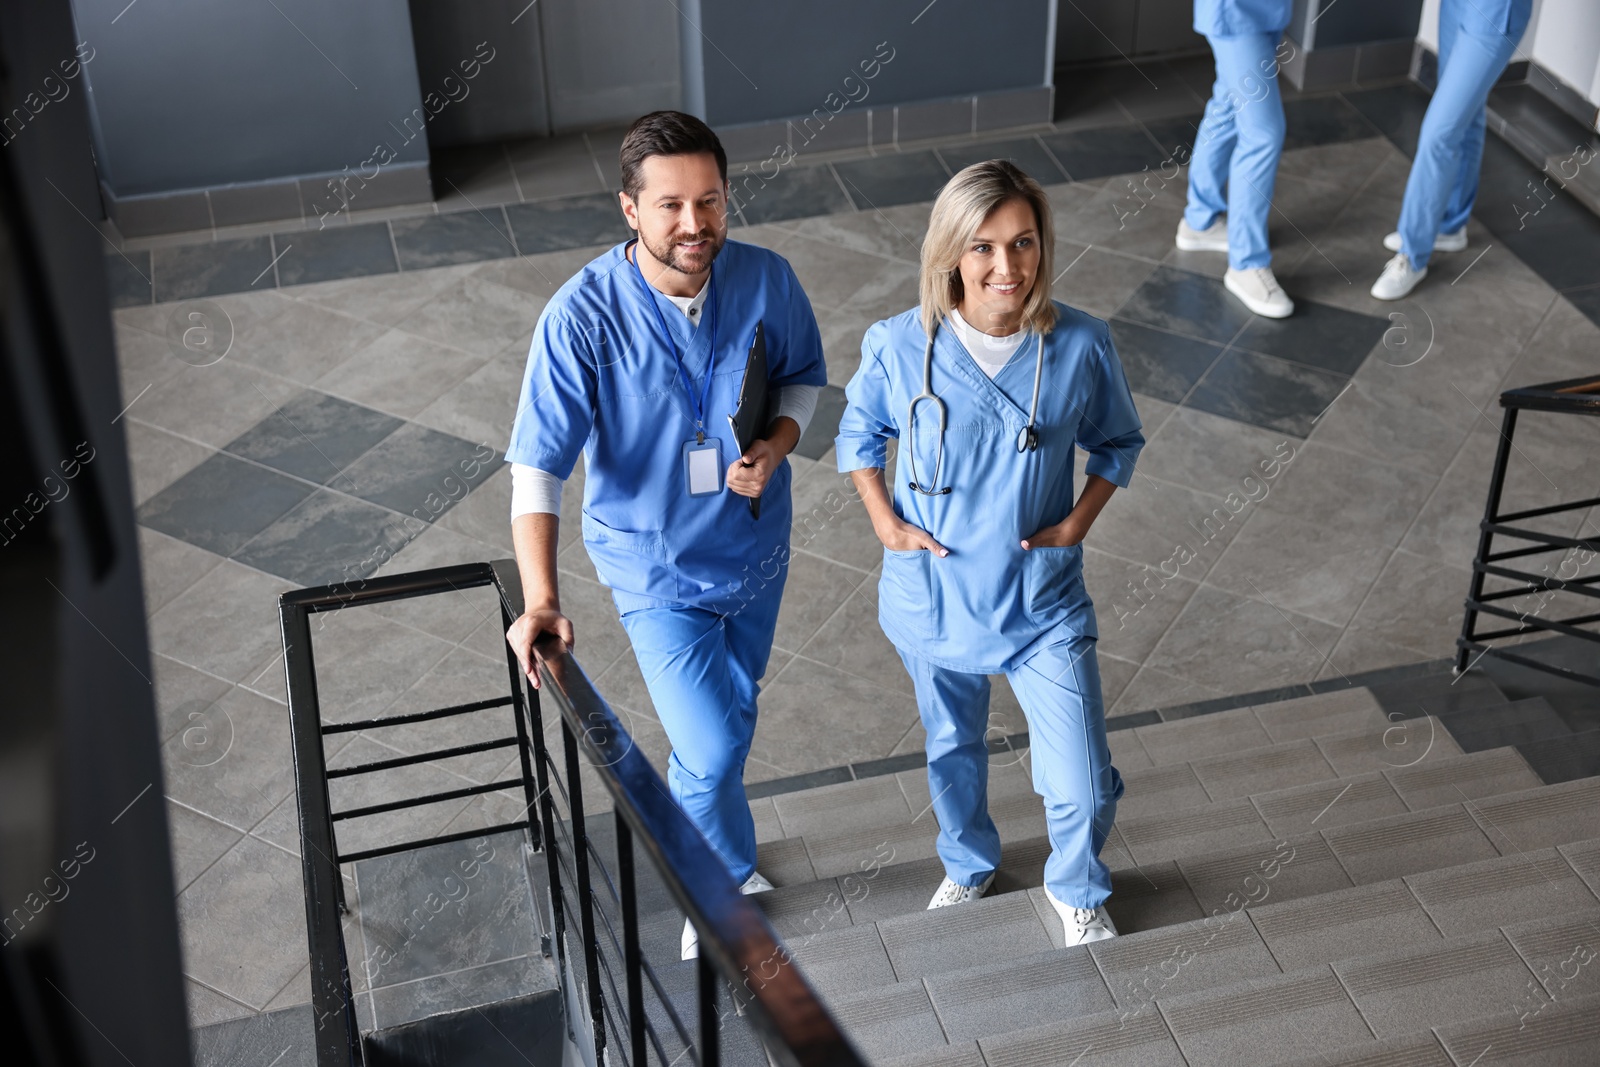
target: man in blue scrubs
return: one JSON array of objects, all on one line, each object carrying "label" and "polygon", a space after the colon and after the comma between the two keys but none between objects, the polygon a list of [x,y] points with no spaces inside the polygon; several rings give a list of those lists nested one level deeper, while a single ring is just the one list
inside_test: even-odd
[{"label": "man in blue scrubs", "polygon": [[1279,39],[1290,18],[1291,0],[1195,0],[1193,29],[1207,38],[1216,61],[1214,89],[1198,131],[1189,166],[1187,206],[1175,240],[1180,250],[1226,252],[1230,258],[1224,286],[1255,314],[1275,318],[1290,316],[1294,306],[1273,275],[1268,237],[1268,221],[1285,130],[1285,120],[1277,82]]},{"label": "man in blue scrubs", "polygon": [[1370,292],[1376,299],[1395,300],[1406,297],[1425,276],[1432,252],[1466,249],[1466,225],[1475,202],[1484,143],[1487,95],[1504,70],[1531,17],[1532,0],[1440,0],[1438,82],[1423,121],[1404,196],[1397,232],[1388,235],[1383,244],[1396,255],[1388,262]]},{"label": "man in blue scrubs", "polygon": [[[757,845],[741,777],[756,723],[758,682],[767,667],[787,565],[791,514],[789,453],[799,440],[826,377],[820,336],[811,307],[787,261],[767,249],[727,240],[726,156],[714,133],[698,119],[676,112],[656,112],[633,123],[621,146],[622,211],[638,236],[599,255],[555,294],[537,322],[507,458],[513,463],[513,536],[527,608],[507,634],[526,672],[532,638],[547,630],[573,642],[573,625],[561,612],[555,566],[560,489],[582,451],[585,461],[582,539],[601,581],[609,587],[660,720],[673,748],[667,775],[672,795],[718,852],[745,893],[772,888],[755,870]],[[762,325],[776,407],[766,435],[741,456],[729,425],[758,323]],[[694,929],[685,923],[683,958],[698,955]],[[759,518],[751,513],[751,497],[761,499]]]}]

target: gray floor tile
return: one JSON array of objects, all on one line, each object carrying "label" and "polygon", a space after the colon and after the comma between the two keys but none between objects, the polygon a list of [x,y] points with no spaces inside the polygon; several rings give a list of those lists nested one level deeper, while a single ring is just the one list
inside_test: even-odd
[{"label": "gray floor tile", "polygon": [[1250,709],[1241,709],[1139,728],[1135,732],[1156,765],[1175,763],[1270,745],[1273,741]]},{"label": "gray floor tile", "polygon": [[139,523],[224,557],[232,554],[306,498],[313,490],[313,486],[224,454],[217,453],[146,502],[139,510]]},{"label": "gray floor tile", "polygon": [[167,431],[130,417],[123,419],[127,438],[135,504],[141,504],[196,467],[213,453],[213,449],[185,439]]},{"label": "gray floor tile", "polygon": [[279,257],[276,267],[279,284],[289,286],[393,272],[397,269],[388,223],[374,222],[276,234],[273,239]]},{"label": "gray floor tile", "polygon": [[1227,345],[1251,319],[1251,315],[1233,298],[1226,293],[1219,281],[1169,267],[1160,267],[1118,311],[1118,317],[1148,326],[1156,327],[1196,339]]},{"label": "gray floor tile", "polygon": [[153,279],[155,302],[160,303],[249,290],[253,288],[274,288],[277,283],[271,268],[274,255],[269,238],[263,236],[219,241],[203,244],[156,248],[149,253],[150,270],[145,273]]},{"label": "gray floor tile", "polygon": [[833,165],[858,211],[868,211],[933,199],[949,178],[945,168],[932,151],[879,156],[875,158],[842,162]]},{"label": "gray floor tile", "polygon": [[980,1043],[988,1067],[1058,1067],[1062,1064],[1072,1064],[1076,1067],[1184,1067],[1184,1060],[1160,1013],[1152,1008],[1140,1013],[1100,1013],[1092,1017],[983,1039]]},{"label": "gray floor tile", "polygon": [[425,522],[433,522],[499,469],[501,457],[489,448],[410,423],[397,429],[345,470],[352,495]]},{"label": "gray floor tile", "polygon": [[291,586],[281,580],[229,561],[218,565],[150,617],[151,649],[186,664],[203,665],[209,673],[225,678],[240,679],[282,648],[276,629],[276,597]]},{"label": "gray floor tile", "polygon": [[1041,184],[1046,185],[1068,180],[1049,153],[1042,148],[1037,138],[1030,137],[994,141],[941,146],[936,150],[953,173],[973,164],[992,159],[1004,159],[1014,164]]},{"label": "gray floor tile", "polygon": [[1274,491],[1262,504],[1263,508],[1315,523],[1327,523],[1341,529],[1365,530],[1373,539],[1388,545],[1396,545],[1407,532],[1438,479],[1434,476],[1367,459],[1353,460],[1351,456],[1313,442],[1306,445],[1274,485]]},{"label": "gray floor tile", "polygon": [[1390,320],[1352,312],[1313,301],[1298,301],[1294,316],[1280,320],[1254,317],[1235,341],[1236,347],[1273,356],[1343,376],[1354,374],[1391,325]]},{"label": "gray floor tile", "polygon": [[1405,813],[1409,808],[1382,775],[1372,773],[1345,779],[1340,779],[1259,795],[1252,798],[1273,834],[1279,837],[1364,822],[1374,818]]},{"label": "gray floor tile", "polygon": [[1494,845],[1459,804],[1323,832],[1328,843],[1358,885],[1490,858]]},{"label": "gray floor tile", "polygon": [[379,1028],[396,1026],[446,1012],[467,1010],[555,988],[555,972],[551,962],[537,955],[495,962],[401,984],[377,988],[371,994],[375,1022]]},{"label": "gray floor tile", "polygon": [[[1145,280],[1156,267],[1151,261],[1071,240],[1062,240],[1059,228],[1055,255],[1056,277],[1051,290],[1054,298],[1103,319],[1111,320],[1116,310]],[[1144,359],[1138,361],[1128,347],[1135,344],[1142,327],[1124,322],[1125,332],[1114,320],[1112,330],[1117,353],[1134,390],[1146,396],[1170,399],[1168,395],[1178,384],[1162,375],[1160,359],[1147,352]],[[1148,337],[1146,341],[1158,352],[1163,351],[1160,338]],[[1178,381],[1196,374],[1191,364],[1188,373],[1179,373]],[[1153,384],[1159,381],[1165,382],[1165,391],[1157,391]]]},{"label": "gray floor tile", "polygon": [[1248,798],[1236,798],[1189,810],[1120,820],[1118,826],[1136,861],[1145,864],[1187,855],[1194,855],[1272,839],[1268,827]]},{"label": "gray floor tile", "polygon": [[168,829],[172,852],[174,887],[179,894],[218,859],[236,844],[242,835],[240,831],[169,800],[166,805]]},{"label": "gray floor tile", "polygon": [[1335,400],[1349,379],[1337,374],[1275,358],[1232,348],[1222,354],[1193,389],[1185,404],[1213,414],[1303,438],[1309,435],[1318,416]]},{"label": "gray floor tile", "polygon": [[1235,915],[1190,922],[1170,928],[1096,942],[1089,946],[1119,1007],[1125,1011],[1145,1009],[1153,1002],[1254,977],[1281,974],[1281,969],[1247,917]]},{"label": "gray floor tile", "polygon": [[[1175,861],[1112,870],[1112,896],[1105,905],[1120,934],[1125,934],[1154,929],[1200,918],[1204,913]],[[1049,926],[1053,939],[1058,932],[1056,926]]]},{"label": "gray floor tile", "polygon": [[1501,854],[1514,854],[1588,838],[1594,834],[1593,815],[1600,806],[1600,779],[1591,778],[1540,788],[1506,796],[1466,802],[1466,808],[1483,827]]},{"label": "gray floor tile", "polygon": [[1597,1062],[1600,1056],[1600,1003],[1592,997],[1547,1006],[1541,1010],[1530,1002],[1517,1010],[1531,1013],[1524,1019],[1513,1017],[1508,1021],[1499,1013],[1484,1019],[1457,1022],[1438,1028],[1439,1038],[1455,1059],[1456,1065],[1469,1065],[1476,1058],[1480,1067],[1516,1064],[1520,1067],[1580,1067]]},{"label": "gray floor tile", "polygon": [[[1195,681],[1219,692],[1247,692],[1304,682],[1313,678],[1326,661],[1325,649],[1332,649],[1339,634],[1338,628],[1305,616],[1296,616],[1264,600],[1240,596],[1202,584],[1147,660],[1148,665]],[[1218,655],[1214,634],[1226,631],[1239,648],[1250,652]]]},{"label": "gray floor tile", "polygon": [[1321,835],[1311,834],[1226,851],[1214,856],[1193,856],[1177,861],[1204,913],[1213,916],[1278,901],[1302,899],[1350,887],[1353,883]]},{"label": "gray floor tile", "polygon": [[508,224],[499,206],[479,210],[453,211],[440,214],[393,220],[390,224],[401,270],[417,270],[513,256],[517,254]]},{"label": "gray floor tile", "polygon": [[268,416],[250,430],[226,446],[225,452],[319,484],[332,485],[349,493],[353,484],[341,475],[351,463],[404,424],[399,419],[320,393],[308,390]]},{"label": "gray floor tile", "polygon": [[1449,937],[1506,925],[1511,916],[1534,917],[1600,912],[1600,902],[1553,849],[1540,850],[1441,870],[1410,875],[1405,879],[1440,930]]},{"label": "gray floor tile", "polygon": [[1183,810],[1208,804],[1212,799],[1188,762],[1123,772],[1124,793],[1116,806],[1119,819],[1136,818]]},{"label": "gray floor tile", "polygon": [[830,999],[854,991],[891,985],[896,981],[895,973],[875,925],[837,927],[820,933],[786,939],[786,949],[808,979]]},{"label": "gray floor tile", "polygon": [[601,192],[545,202],[508,205],[505,209],[520,254],[529,255],[582,247],[615,244],[632,236],[614,193]]},{"label": "gray floor tile", "polygon": [[1138,392],[1174,403],[1182,402],[1224,351],[1220,344],[1118,318],[1111,319],[1113,341],[1131,388]]},{"label": "gray floor tile", "polygon": [[1379,1038],[1396,1036],[1439,1024],[1502,1013],[1527,998],[1534,1007],[1547,1000],[1520,957],[1497,929],[1477,935],[1453,939],[1441,946],[1406,950],[1333,964],[1364,1018]]},{"label": "gray floor tile", "polygon": [[155,612],[222,562],[222,557],[143,526],[137,528],[145,609],[147,613]]},{"label": "gray floor tile", "polygon": [[1368,1039],[1370,1032],[1334,974],[1327,970],[1258,980],[1234,987],[1234,995],[1222,1004],[1217,993],[1202,993],[1170,998],[1159,1005],[1190,1067],[1252,1067]]},{"label": "gray floor tile", "polygon": [[900,984],[833,998],[829,1003],[835,1018],[861,1051],[871,1060],[909,1051],[943,1045],[947,1042],[922,982],[904,982]]},{"label": "gray floor tile", "polygon": [[250,567],[286,578],[302,587],[365,579],[415,536],[400,516],[380,507],[323,489],[317,491],[232,554],[234,559]]},{"label": "gray floor tile", "polygon": [[1482,798],[1539,787],[1542,783],[1515,749],[1504,748],[1468,754],[1435,762],[1430,760],[1414,768],[1385,771],[1385,776],[1412,810]]},{"label": "gray floor tile", "polygon": [[1341,777],[1378,771],[1385,772],[1430,767],[1451,757],[1461,755],[1460,749],[1443,725],[1436,718],[1428,717],[1394,721],[1388,725],[1345,734],[1317,738],[1316,742],[1325,757]]},{"label": "gray floor tile", "polygon": [[[1243,527],[1205,578],[1208,583],[1242,596],[1263,599],[1283,610],[1341,626],[1349,622],[1367,599],[1389,551],[1356,531],[1307,522],[1258,508],[1245,518]],[[1349,716],[1357,720],[1343,727],[1331,721],[1314,733],[1336,733],[1367,721],[1365,717]],[[1303,731],[1295,736],[1313,736]]]},{"label": "gray floor tile", "polygon": [[316,1067],[315,1016],[307,1005],[197,1028],[192,1031],[193,1063],[198,1067],[223,1067],[228,1064],[253,1062],[257,1060],[268,1062],[275,1056],[283,1056],[278,1067]]},{"label": "gray floor tile", "polygon": [[963,971],[956,975],[930,977],[925,984],[948,1039],[952,1042],[982,1038],[1039,1025],[1046,1021],[1080,1016],[1117,1007],[1086,947],[1075,946]]},{"label": "gray floor tile", "polygon": [[973,966],[994,959],[997,952],[1015,956],[1047,950],[1052,943],[1038,914],[1024,894],[1007,894],[953,907],[885,920],[877,924],[897,973],[902,980]]},{"label": "gray floor tile", "polygon": [[1147,165],[1153,169],[1159,165],[1165,156],[1140,127],[1113,126],[1104,128],[1045,134],[1041,139],[1073,181],[1081,182],[1113,175],[1138,172]]},{"label": "gray floor tile", "polygon": [[294,856],[247,836],[177,897],[186,974],[259,1010],[284,986],[305,963],[307,950],[304,928],[303,889],[299,862]]},{"label": "gray floor tile", "polygon": [[1440,943],[1442,935],[1403,882],[1394,880],[1251,909],[1249,915],[1283,970],[1292,971],[1397,948]]},{"label": "gray floor tile", "polygon": [[290,794],[293,784],[289,719],[285,707],[235,686],[166,741],[162,753],[168,795],[188,807],[243,831],[251,828]]},{"label": "gray floor tile", "polygon": [[1335,773],[1310,739],[1280,743],[1265,751],[1235,755],[1214,756],[1191,762],[1190,766],[1211,796],[1217,800],[1236,798],[1335,777]]},{"label": "gray floor tile", "polygon": [[747,224],[759,224],[852,211],[850,201],[829,166],[816,166],[793,166],[782,170],[771,180],[760,174],[732,179],[734,201]]}]

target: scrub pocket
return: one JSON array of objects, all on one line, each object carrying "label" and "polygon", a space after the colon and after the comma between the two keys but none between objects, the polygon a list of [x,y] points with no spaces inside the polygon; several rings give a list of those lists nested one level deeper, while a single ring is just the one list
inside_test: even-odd
[{"label": "scrub pocket", "polygon": [[664,537],[661,531],[625,531],[606,525],[584,510],[580,527],[586,549],[603,584],[611,588],[664,600],[674,600],[679,596],[676,574],[668,565]]},{"label": "scrub pocket", "polygon": [[905,629],[927,637],[938,636],[941,611],[933,594],[931,569],[932,553],[926,550],[895,550],[885,549],[879,586],[880,607],[883,613],[893,618]]},{"label": "scrub pocket", "polygon": [[1032,548],[1024,553],[1024,585],[1025,607],[1029,614],[1040,619],[1058,614],[1073,600],[1071,595],[1079,586],[1077,579],[1081,571],[1081,545]]}]

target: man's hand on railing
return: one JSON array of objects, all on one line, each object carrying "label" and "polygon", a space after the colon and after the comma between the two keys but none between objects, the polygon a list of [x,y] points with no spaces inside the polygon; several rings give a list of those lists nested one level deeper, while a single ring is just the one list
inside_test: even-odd
[{"label": "man's hand on railing", "polygon": [[518,617],[507,632],[506,637],[518,661],[520,667],[536,690],[541,685],[532,654],[532,645],[539,634],[547,632],[555,634],[565,642],[569,650],[575,647],[575,636],[572,622],[555,607],[544,607],[526,611]]}]

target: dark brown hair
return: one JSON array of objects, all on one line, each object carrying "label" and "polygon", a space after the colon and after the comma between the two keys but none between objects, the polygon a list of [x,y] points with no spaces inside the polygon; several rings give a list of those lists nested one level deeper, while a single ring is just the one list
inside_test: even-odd
[{"label": "dark brown hair", "polygon": [[727,160],[725,152],[714,132],[699,118],[677,111],[663,110],[647,114],[634,121],[624,136],[619,153],[623,191],[636,202],[644,184],[642,165],[647,158],[655,156],[708,153],[714,156],[723,182],[727,181]]}]

